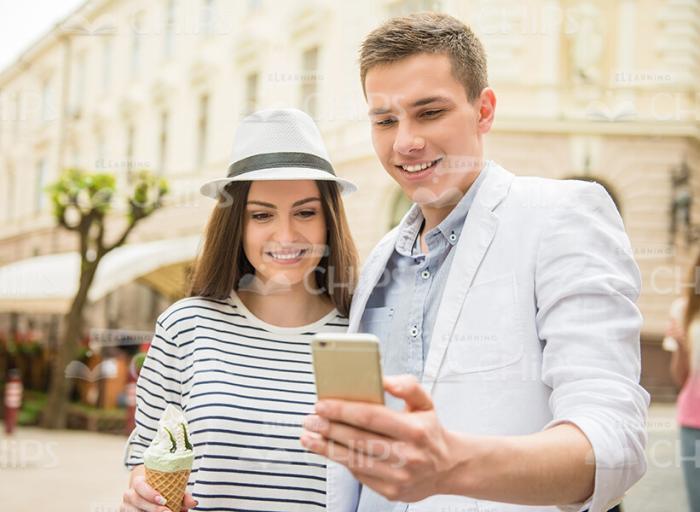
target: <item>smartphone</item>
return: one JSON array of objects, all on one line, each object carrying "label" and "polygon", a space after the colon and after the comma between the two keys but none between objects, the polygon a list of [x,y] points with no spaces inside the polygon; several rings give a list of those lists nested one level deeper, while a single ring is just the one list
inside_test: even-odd
[{"label": "smartphone", "polygon": [[328,333],[319,333],[314,336],[311,345],[317,395],[319,399],[330,398],[385,404],[378,337],[370,334]]}]

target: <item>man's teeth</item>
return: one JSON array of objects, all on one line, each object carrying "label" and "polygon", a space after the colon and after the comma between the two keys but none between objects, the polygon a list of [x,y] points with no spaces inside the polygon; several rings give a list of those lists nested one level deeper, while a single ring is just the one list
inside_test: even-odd
[{"label": "man's teeth", "polygon": [[408,172],[418,172],[426,169],[431,166],[437,162],[437,159],[436,161],[428,162],[423,163],[414,165],[401,165],[402,169]]},{"label": "man's teeth", "polygon": [[276,259],[285,260],[292,260],[297,258],[301,256],[304,252],[303,250],[292,253],[275,253],[273,252],[267,253],[271,256]]}]

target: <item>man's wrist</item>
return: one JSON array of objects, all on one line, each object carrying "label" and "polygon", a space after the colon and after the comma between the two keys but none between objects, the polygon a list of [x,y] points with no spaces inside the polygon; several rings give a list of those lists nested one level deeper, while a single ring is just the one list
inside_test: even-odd
[{"label": "man's wrist", "polygon": [[448,450],[450,457],[449,469],[444,472],[438,483],[438,494],[467,495],[474,495],[479,487],[479,480],[481,472],[476,469],[481,465],[477,462],[485,451],[485,445],[476,441],[477,437],[455,432],[448,431],[446,435]]}]

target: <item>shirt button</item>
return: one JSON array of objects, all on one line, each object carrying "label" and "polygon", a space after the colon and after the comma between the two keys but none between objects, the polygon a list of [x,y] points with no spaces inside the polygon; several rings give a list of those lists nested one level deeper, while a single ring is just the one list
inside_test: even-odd
[{"label": "shirt button", "polygon": [[431,274],[430,273],[428,270],[425,270],[421,272],[421,277],[425,280],[429,278]]},{"label": "shirt button", "polygon": [[410,334],[412,337],[416,337],[418,334],[418,328],[414,326],[410,330]]},{"label": "shirt button", "polygon": [[455,233],[451,233],[448,238],[450,242],[456,242],[457,238],[457,235]]}]

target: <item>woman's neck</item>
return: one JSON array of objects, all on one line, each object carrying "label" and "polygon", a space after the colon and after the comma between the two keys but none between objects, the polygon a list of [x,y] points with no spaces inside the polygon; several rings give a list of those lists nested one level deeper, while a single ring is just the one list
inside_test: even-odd
[{"label": "woman's neck", "polygon": [[271,290],[269,286],[259,290],[250,288],[238,291],[238,296],[251,313],[264,322],[281,327],[297,327],[314,323],[330,312],[334,307],[327,294],[316,294],[302,283],[279,290]]}]

